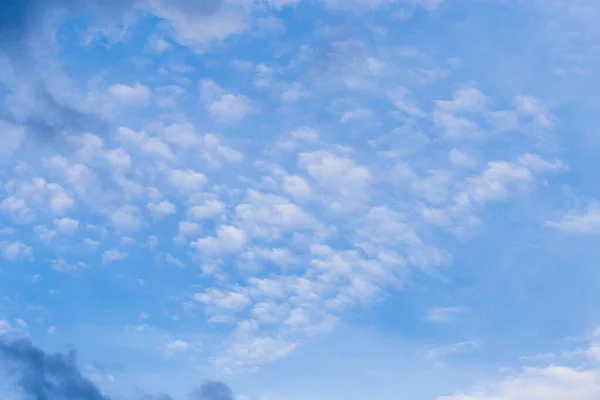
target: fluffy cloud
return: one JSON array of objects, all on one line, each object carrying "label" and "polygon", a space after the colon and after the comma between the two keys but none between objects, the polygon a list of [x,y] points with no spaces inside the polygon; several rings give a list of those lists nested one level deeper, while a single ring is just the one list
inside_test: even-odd
[{"label": "fluffy cloud", "polygon": [[172,203],[165,200],[157,203],[148,203],[147,207],[150,212],[155,219],[162,219],[167,217],[171,215],[176,212],[176,206]]},{"label": "fluffy cloud", "polygon": [[125,260],[129,255],[128,253],[120,251],[116,249],[111,249],[103,252],[102,257],[102,263],[105,264]]},{"label": "fluffy cloud", "polygon": [[4,260],[9,261],[16,261],[27,260],[31,261],[33,258],[33,251],[32,247],[26,245],[20,241],[4,241],[0,242],[0,251]]},{"label": "fluffy cloud", "polygon": [[59,219],[54,219],[53,221],[57,231],[61,233],[73,233],[77,231],[79,227],[79,221],[75,219],[67,218],[61,218]]},{"label": "fluffy cloud", "polygon": [[598,359],[594,357],[596,348],[593,344],[583,353],[584,359],[580,361],[580,366],[573,366],[556,364],[543,367],[530,367],[496,382],[482,385],[472,391],[460,393],[450,396],[441,396],[436,400],[561,400],[565,399],[580,400],[588,400],[597,399],[600,394],[600,370],[597,363]]},{"label": "fluffy cloud", "polygon": [[108,88],[108,93],[119,101],[127,103],[138,104],[142,105],[147,103],[150,99],[151,94],[150,89],[146,86],[136,82],[134,85],[130,86],[122,84],[114,84]]},{"label": "fluffy cloud", "polygon": [[573,210],[569,211],[561,218],[557,220],[545,222],[545,226],[563,231],[568,233],[585,235],[588,234],[596,234],[600,233],[600,204],[594,201],[587,209],[581,210]]},{"label": "fluffy cloud", "polygon": [[198,239],[192,243],[193,247],[202,254],[214,254],[238,252],[246,245],[247,239],[246,233],[242,230],[234,226],[223,225],[217,229],[215,237],[207,237]]},{"label": "fluffy cloud", "polygon": [[208,111],[217,119],[223,121],[236,121],[244,118],[251,112],[253,107],[248,97],[243,95],[230,93],[226,91],[213,81],[207,80],[203,80],[200,84],[202,96]]}]

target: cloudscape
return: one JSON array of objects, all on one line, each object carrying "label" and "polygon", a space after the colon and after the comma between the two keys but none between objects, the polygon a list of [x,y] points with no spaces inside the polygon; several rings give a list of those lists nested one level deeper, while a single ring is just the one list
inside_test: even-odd
[{"label": "cloudscape", "polygon": [[592,400],[600,399],[600,246],[600,137],[597,132],[600,121],[600,2],[589,0],[2,0],[0,8],[0,399],[15,400]]}]

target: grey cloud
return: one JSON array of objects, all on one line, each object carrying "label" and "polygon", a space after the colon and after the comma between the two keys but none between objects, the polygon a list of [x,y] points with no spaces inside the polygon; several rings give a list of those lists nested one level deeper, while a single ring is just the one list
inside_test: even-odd
[{"label": "grey cloud", "polygon": [[[6,373],[14,379],[17,387],[27,400],[111,400],[110,396],[104,395],[94,382],[82,374],[77,363],[75,352],[50,354],[35,346],[29,340],[21,339],[12,342],[0,340],[0,373]],[[216,381],[208,381],[192,393],[191,400],[234,400],[233,391],[224,383]],[[164,394],[159,395],[144,395],[140,400],[174,400],[171,396]]]},{"label": "grey cloud", "polygon": [[202,385],[201,388],[195,391],[192,396],[192,400],[233,400],[234,398],[233,393],[229,387],[225,384],[221,382],[215,381],[207,382]]},{"label": "grey cloud", "polygon": [[18,386],[26,397],[36,400],[56,400],[60,399],[71,400],[110,400],[110,398],[103,395],[93,382],[82,375],[76,363],[75,353],[64,354],[48,354],[36,347],[26,340],[20,340],[10,343],[0,341],[0,357],[10,372],[16,376]]}]

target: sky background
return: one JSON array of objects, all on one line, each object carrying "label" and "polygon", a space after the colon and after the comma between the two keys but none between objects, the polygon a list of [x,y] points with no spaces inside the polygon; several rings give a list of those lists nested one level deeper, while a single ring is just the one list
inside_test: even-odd
[{"label": "sky background", "polygon": [[[19,400],[33,393],[19,376],[54,382],[52,365],[36,375],[26,355],[77,352],[77,364],[68,364],[69,377],[86,381],[99,399],[151,399],[184,399],[197,387],[200,400],[432,399],[437,400],[591,400],[600,398],[600,272],[598,268],[600,223],[600,138],[598,134],[600,77],[600,3],[593,0],[224,0],[50,1],[5,0],[0,3],[0,357],[11,372],[0,379],[0,397]],[[81,399],[59,389],[47,399]],[[234,394],[217,391],[211,382],[225,382]]]}]

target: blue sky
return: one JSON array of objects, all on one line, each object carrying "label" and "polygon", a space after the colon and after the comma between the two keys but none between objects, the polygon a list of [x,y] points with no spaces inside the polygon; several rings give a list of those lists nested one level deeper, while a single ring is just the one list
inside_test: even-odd
[{"label": "blue sky", "polygon": [[[134,399],[166,393],[179,400],[204,382],[225,382],[235,394],[195,394],[206,400],[436,399],[451,400],[596,399],[600,397],[600,301],[597,240],[600,233],[598,105],[600,54],[598,49],[600,4],[592,0],[470,1],[448,0],[250,0],[24,1],[10,0],[0,5],[0,288],[0,345],[24,337],[48,354],[77,350],[78,368],[105,399]],[[27,388],[0,378],[0,392],[8,399],[27,399]]]}]

